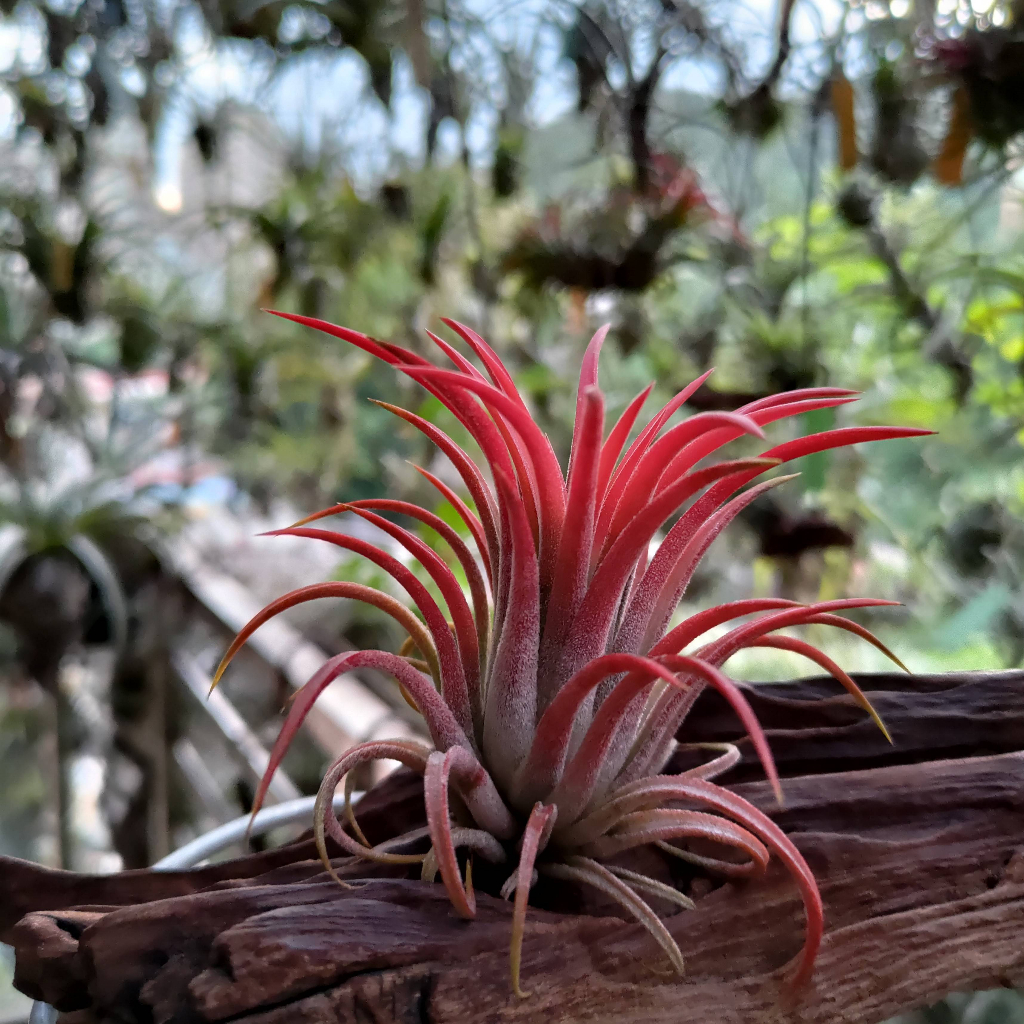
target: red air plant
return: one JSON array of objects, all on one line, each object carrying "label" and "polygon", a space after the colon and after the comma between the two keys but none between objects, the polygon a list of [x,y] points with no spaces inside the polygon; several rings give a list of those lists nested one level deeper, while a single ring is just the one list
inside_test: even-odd
[{"label": "red air plant", "polygon": [[[464,483],[476,510],[427,470],[419,470],[457,511],[477,547],[475,555],[457,532],[431,511],[390,499],[357,501],[324,510],[275,535],[303,536],[333,544],[369,558],[404,587],[422,618],[389,595],[351,582],[321,583],[295,591],[270,604],[241,630],[216,673],[215,682],[243,642],[265,621],[300,602],[331,596],[362,600],[390,614],[410,635],[401,652],[362,651],[334,656],[296,693],[254,803],[259,808],[273,773],[318,695],[343,671],[367,666],[392,674],[424,719],[434,748],[407,741],[367,742],[347,751],[327,772],[316,804],[315,831],[326,864],[326,834],[355,857],[386,863],[420,863],[425,880],[440,875],[457,913],[473,918],[472,854],[496,864],[514,862],[501,894],[515,897],[511,953],[512,985],[521,996],[519,966],[529,892],[539,873],[592,886],[619,903],[649,930],[679,972],[684,964],[679,948],[642,893],[693,906],[674,888],[608,860],[645,843],[734,877],[760,874],[775,854],[789,869],[804,900],[807,936],[792,977],[798,984],[810,975],[823,932],[823,906],[813,876],[796,847],[769,817],[712,780],[738,761],[737,748],[722,744],[713,760],[679,775],[662,775],[688,711],[706,687],[720,692],[742,721],[778,796],[780,783],[765,737],[741,689],[721,672],[724,662],[742,647],[774,647],[803,654],[833,675],[878,722],[858,685],[826,655],[802,640],[775,634],[784,627],[821,623],[849,630],[892,656],[869,631],[835,612],[893,603],[855,598],[804,605],[781,599],[742,600],[703,610],[669,629],[674,611],[707,547],[748,503],[789,476],[741,488],[776,465],[816,452],[871,440],[915,436],[927,431],[880,426],[834,429],[770,447],[761,456],[706,464],[707,457],[743,434],[763,439],[763,427],[777,420],[853,401],[854,391],[816,387],[759,399],[734,412],[707,412],[667,425],[708,374],[684,388],[626,445],[650,387],[632,400],[606,437],[597,361],[607,328],[597,331],[582,360],[571,454],[566,474],[498,356],[476,333],[457,322],[444,321],[476,355],[487,374],[443,339],[429,335],[455,369],[438,368],[411,351],[320,320],[278,313],[353,344],[410,376],[447,407],[480,447],[489,474],[443,432],[411,411],[383,406],[423,432],[447,456]],[[334,791],[353,769],[375,759],[394,759],[423,774],[426,829],[370,847],[349,810],[350,836],[330,810]],[[364,540],[304,524],[344,511],[360,515],[409,551],[438,587],[447,612],[402,561]],[[468,597],[450,568],[430,546],[380,513],[405,515],[436,530],[452,549],[468,580]],[[739,852],[743,860],[708,860],[672,844],[691,839],[711,840]],[[661,527],[683,506],[687,506],[650,557],[648,550]],[[723,635],[701,642],[707,631],[750,615]],[[429,838],[428,853],[406,851]],[[464,877],[456,851],[466,850]]]}]

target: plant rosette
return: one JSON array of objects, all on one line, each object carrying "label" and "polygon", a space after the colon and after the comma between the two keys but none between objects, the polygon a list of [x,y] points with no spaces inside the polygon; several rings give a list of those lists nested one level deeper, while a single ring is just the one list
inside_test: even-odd
[{"label": "plant rosette", "polygon": [[[780,802],[783,794],[769,746],[741,687],[722,671],[729,658],[745,647],[773,647],[801,654],[835,677],[885,732],[882,723],[853,679],[820,649],[779,630],[813,624],[847,629],[900,663],[871,632],[837,613],[895,602],[857,598],[806,604],[775,598],[740,600],[705,609],[672,626],[673,615],[706,549],[747,504],[792,476],[755,480],[776,467],[805,455],[864,442],[929,434],[914,428],[867,426],[831,429],[769,447],[758,456],[709,462],[724,445],[743,436],[761,439],[772,422],[851,403],[857,392],[827,386],[791,391],[756,400],[733,412],[706,412],[669,423],[709,374],[686,386],[630,439],[651,385],[629,404],[607,434],[597,361],[608,328],[598,330],[583,356],[570,458],[565,471],[496,352],[467,326],[445,319],[483,367],[431,332],[430,337],[452,368],[439,368],[414,352],[320,320],[277,313],[361,348],[413,379],[452,413],[483,454],[476,460],[439,428],[409,410],[380,403],[429,438],[449,460],[468,491],[468,502],[426,469],[419,470],[461,518],[473,546],[437,514],[412,503],[385,498],[335,505],[273,534],[321,540],[369,559],[404,588],[415,610],[386,593],[352,582],[322,582],[293,591],[267,606],[236,636],[215,675],[214,686],[246,639],[268,619],[302,602],[331,596],[364,601],[390,615],[409,635],[399,652],[364,650],[334,656],[295,694],[253,805],[258,811],[274,772],[319,694],[342,672],[365,667],[390,673],[423,718],[433,747],[405,740],[366,742],[345,752],[326,772],[316,805],[314,831],[328,869],[327,835],[356,859],[419,866],[426,882],[440,877],[459,916],[475,916],[472,864],[477,857],[508,871],[501,895],[514,900],[510,961],[512,988],[521,997],[520,962],[530,890],[541,875],[596,888],[643,924],[680,974],[685,966],[681,949],[647,900],[653,896],[687,909],[692,902],[670,885],[616,863],[620,854],[648,844],[730,878],[759,876],[775,856],[787,867],[802,897],[806,918],[805,943],[788,971],[793,987],[810,977],[824,931],[823,905],[813,874],[793,842],[765,813],[713,781],[739,760],[737,747],[722,743],[711,760],[678,774],[663,773],[693,702],[709,687],[723,696],[741,721]],[[355,769],[379,758],[396,760],[423,775],[426,827],[371,847],[347,807],[345,828],[332,809],[333,794],[343,781],[350,792]],[[367,540],[308,524],[344,512],[360,516],[402,546],[436,585],[440,603],[405,563]],[[405,516],[434,530],[449,545],[465,576],[466,588],[431,545],[385,516]],[[689,850],[687,844],[711,842],[727,849],[719,859]],[[652,543],[675,516],[651,556]]]}]

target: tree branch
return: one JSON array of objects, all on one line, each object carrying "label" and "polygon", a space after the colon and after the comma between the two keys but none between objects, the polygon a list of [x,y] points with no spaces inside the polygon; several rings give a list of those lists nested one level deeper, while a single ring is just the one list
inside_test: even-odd
[{"label": "tree branch", "polygon": [[[817,772],[785,780],[786,808],[777,809],[765,782],[740,783],[733,788],[772,815],[796,842],[817,876],[826,908],[827,934],[811,984],[794,996],[783,984],[784,967],[802,942],[802,912],[792,882],[781,868],[755,883],[721,885],[664,862],[665,877],[697,899],[698,909],[665,917],[688,962],[684,980],[670,973],[647,932],[565,886],[536,891],[539,903],[589,912],[571,914],[531,909],[524,946],[523,977],[532,997],[519,1001],[511,995],[508,972],[509,906],[480,892],[478,919],[461,923],[452,913],[442,886],[380,876],[348,890],[327,879],[317,862],[301,859],[309,844],[291,846],[268,872],[269,854],[181,876],[148,876],[163,898],[191,883],[192,894],[121,907],[93,906],[29,913],[6,935],[18,948],[18,985],[72,1009],[89,1007],[99,1018],[259,1023],[368,1021],[460,1024],[471,1021],[716,1022],[738,1024],[868,1024],[958,990],[1024,984],[1024,752],[969,757],[980,749],[1024,747],[1019,695],[1024,673],[998,673],[972,676],[868,677],[863,680],[897,737],[897,755],[917,761],[849,772],[828,772],[830,745],[838,760],[864,764],[880,757],[873,735],[857,730],[863,714],[817,680],[760,688],[772,744],[784,770]],[[73,898],[97,901],[143,895],[143,875],[94,881],[4,860],[0,906],[51,899],[55,879],[78,879]],[[372,793],[361,811],[369,827],[403,829],[415,805],[415,783],[401,772]],[[338,860],[347,877],[366,876],[367,868]],[[702,727],[709,731],[722,711],[711,702]],[[814,757],[788,757],[791,745],[818,751]],[[957,749],[957,760],[931,760]]]}]

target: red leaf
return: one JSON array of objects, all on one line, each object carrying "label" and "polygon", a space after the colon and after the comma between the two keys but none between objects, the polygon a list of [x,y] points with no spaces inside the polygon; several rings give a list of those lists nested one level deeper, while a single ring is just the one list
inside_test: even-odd
[{"label": "red leaf", "polygon": [[[558,804],[564,820],[571,821],[586,808],[592,798],[609,745],[621,716],[636,696],[650,685],[652,679],[633,672],[620,682],[601,705],[577,752],[570,761],[551,799]],[[681,655],[660,656],[656,661],[672,672],[696,676],[722,694],[741,720],[761,761],[777,797],[781,801],[781,785],[767,741],[754,713],[738,688],[715,666],[698,658]],[[670,686],[683,692],[677,696],[690,705],[703,689],[702,685],[682,681],[673,675]]]},{"label": "red leaf", "polygon": [[437,585],[446,603],[453,622],[469,694],[470,703],[474,710],[474,715],[479,715],[480,689],[480,651],[476,626],[461,586],[449,567],[432,548],[409,531],[366,509],[349,506],[353,512],[377,527],[402,544],[421,564]]},{"label": "red leaf", "polygon": [[[587,390],[592,387],[598,387],[598,368],[600,352],[610,327],[610,324],[604,324],[594,335],[588,345],[582,360],[577,395],[572,444],[570,452],[569,467],[566,475],[567,481],[571,478],[579,442],[579,438],[585,411]],[[603,436],[603,422],[600,435]]]},{"label": "red leaf", "polygon": [[667,517],[697,491],[723,476],[738,476],[741,470],[758,472],[747,467],[763,465],[756,460],[738,460],[710,467],[688,475],[675,483],[647,505],[623,530],[600,563],[589,584],[579,611],[572,625],[567,643],[557,671],[556,680],[566,679],[587,661],[605,649],[614,617],[632,569],[645,546]]},{"label": "red leaf", "polygon": [[[725,636],[698,650],[695,656],[720,665],[746,642],[773,630],[803,624],[820,613],[863,607],[886,607],[897,606],[898,602],[870,599],[845,599],[797,607],[767,615],[736,628]],[[660,761],[664,763],[665,754],[689,709],[673,694],[665,694],[649,715],[630,761],[620,774],[620,780],[624,784],[650,773],[650,767]]]},{"label": "red leaf", "polygon": [[587,697],[606,678],[626,672],[635,673],[638,685],[646,685],[655,678],[661,678],[670,684],[676,684],[675,675],[658,662],[630,653],[613,653],[600,656],[589,662],[561,687],[541,716],[527,757],[518,771],[515,787],[517,805],[526,804],[551,791],[561,775],[577,716]]},{"label": "red leaf", "polygon": [[545,706],[552,695],[545,684],[547,666],[553,663],[556,652],[561,646],[586,588],[595,520],[595,485],[601,451],[603,424],[603,401],[601,393],[596,386],[588,386],[586,394],[582,396],[582,410],[576,425],[575,456],[569,476],[569,490],[565,520],[568,525],[561,533],[541,645],[538,693],[541,708]]},{"label": "red leaf", "polygon": [[392,616],[413,637],[425,658],[433,661],[436,670],[436,652],[428,633],[412,611],[390,596],[380,591],[352,582],[324,582],[303,587],[282,596],[266,606],[242,627],[224,655],[213,677],[211,690],[218,684],[230,662],[248,639],[267,621],[286,610],[308,601],[330,597],[363,601]]},{"label": "red leaf", "polygon": [[451,761],[455,751],[444,753],[435,751],[429,755],[424,776],[424,800],[429,831],[440,874],[453,906],[459,916],[468,919],[475,918],[476,904],[473,890],[464,888],[452,839],[448,800],[448,785]]},{"label": "red leaf", "polygon": [[286,718],[271,750],[268,765],[260,782],[253,804],[254,815],[264,800],[272,777],[316,700],[326,687],[345,671],[363,666],[391,673],[412,694],[423,716],[435,745],[442,751],[457,745],[471,751],[470,742],[446,703],[429,679],[397,655],[385,651],[370,650],[343,653],[330,659],[296,693],[289,707]]},{"label": "red leaf", "polygon": [[466,452],[445,433],[423,418],[402,408],[378,401],[373,402],[405,420],[418,429],[447,456],[464,482],[474,501],[486,539],[492,566],[496,565],[498,559],[499,539],[497,523],[497,509],[492,495],[479,468]]},{"label": "red leaf", "polygon": [[514,499],[514,483],[499,471],[495,476],[495,481],[511,510],[510,595],[500,631],[495,633],[495,645],[487,684],[482,747],[490,769],[500,783],[506,785],[528,749],[535,725],[537,705],[537,666],[540,623],[538,563],[525,515]]},{"label": "red leaf", "polygon": [[450,487],[429,471],[417,465],[410,463],[415,470],[432,484],[452,506],[470,531],[473,537],[491,587],[493,592],[494,585],[493,572],[489,550],[481,522],[462,500]]},{"label": "red leaf", "polygon": [[521,953],[529,895],[532,882],[535,861],[553,826],[557,811],[554,806],[537,803],[533,808],[524,830],[517,874],[510,953],[510,967],[513,990],[518,997],[523,998],[529,995],[521,989],[520,980]]},{"label": "red leaf", "polygon": [[[709,370],[681,391],[653,417],[630,446],[618,466],[612,474],[603,498],[605,505],[617,503],[617,496],[628,483],[637,464],[663,426],[671,416],[703,383],[713,371]],[[595,560],[600,552],[595,547]]]},{"label": "red leaf", "polygon": [[488,343],[470,328],[452,319],[442,317],[441,320],[469,345],[484,364],[495,386],[520,405],[524,404],[513,380],[501,360]]},{"label": "red leaf", "polygon": [[406,350],[390,344],[383,343],[362,333],[315,318],[276,310],[267,309],[263,311],[273,315],[314,329],[349,343],[393,366],[408,361],[415,362],[421,358]]},{"label": "red leaf", "polygon": [[643,779],[617,792],[614,798],[594,813],[593,817],[615,815],[615,805],[644,807],[650,798],[660,803],[673,799],[701,803],[732,819],[766,843],[772,853],[780,858],[797,882],[804,903],[807,925],[805,940],[794,982],[801,985],[810,975],[823,936],[824,924],[824,909],[819,891],[810,868],[794,844],[774,822],[746,800],[719,786],[696,779],[684,781],[672,776],[655,776]]},{"label": "red leaf", "polygon": [[466,679],[458,649],[443,613],[425,587],[412,572],[397,559],[364,540],[337,532],[302,527],[267,532],[267,536],[299,536],[323,541],[354,552],[367,558],[394,578],[408,593],[424,617],[438,653],[445,699],[464,730],[472,732],[472,716]]},{"label": "red leaf", "polygon": [[608,545],[656,492],[662,478],[676,480],[698,460],[692,460],[690,466],[681,467],[670,476],[666,472],[680,451],[696,439],[725,424],[731,425],[738,435],[744,432],[763,439],[764,435],[759,425],[751,418],[728,412],[709,412],[691,417],[676,425],[653,443],[639,460],[628,480],[628,489],[620,479],[610,491],[602,509],[595,536],[595,545],[599,550],[599,559]]},{"label": "red leaf", "polygon": [[628,437],[643,405],[654,386],[653,382],[631,401],[616,422],[603,446],[596,490],[596,499],[599,507],[604,500],[609,480]]},{"label": "red leaf", "polygon": [[463,373],[484,380],[483,376],[474,365],[452,346],[431,331],[427,330],[427,335]]},{"label": "red leaf", "polygon": [[888,741],[892,744],[892,738],[882,720],[862,690],[850,676],[832,659],[817,648],[803,640],[786,636],[763,636],[747,643],[745,647],[759,647],[779,649],[799,654],[814,662],[840,682],[861,708],[868,712]]},{"label": "red leaf", "polygon": [[[467,390],[477,395],[495,416],[504,418],[520,437],[526,448],[536,484],[540,524],[542,571],[542,585],[546,589],[550,584],[550,576],[565,513],[566,494],[560,466],[547,438],[525,408],[489,385],[442,370],[417,369],[408,371],[413,379],[447,383],[454,387]],[[524,475],[529,484],[531,478],[520,469],[519,483],[522,488]],[[548,562],[547,576],[543,570],[545,558]]]},{"label": "red leaf", "polygon": [[[759,407],[750,412],[738,411],[762,427],[782,419],[825,408],[830,408],[849,403],[855,399],[847,395],[833,395],[797,401],[768,403],[766,398],[750,405]],[[694,467],[701,460],[743,434],[736,427],[722,427],[708,433],[692,442],[675,456],[666,469],[661,479],[662,485]]]},{"label": "red leaf", "polygon": [[[435,531],[453,550],[466,575],[473,603],[473,616],[476,624],[480,656],[486,655],[490,612],[484,580],[479,567],[470,550],[456,530],[438,516],[410,502],[390,499],[365,499],[335,506],[339,512],[349,507],[354,510],[365,509],[396,512],[415,518]],[[303,522],[311,521],[312,516]]]},{"label": "red leaf", "polygon": [[651,656],[678,653],[704,633],[713,628],[735,618],[759,612],[786,608],[805,607],[797,602],[778,598],[761,598],[740,600],[719,605],[694,614],[675,627],[660,640],[651,650]]},{"label": "red leaf", "polygon": [[703,510],[695,506],[674,525],[658,550],[638,589],[637,596],[627,609],[617,644],[618,649],[646,651],[650,649],[669,622],[697,567],[710,546],[739,513],[764,493],[790,480],[793,476],[782,476],[755,485],[734,498],[702,522],[697,519]]}]

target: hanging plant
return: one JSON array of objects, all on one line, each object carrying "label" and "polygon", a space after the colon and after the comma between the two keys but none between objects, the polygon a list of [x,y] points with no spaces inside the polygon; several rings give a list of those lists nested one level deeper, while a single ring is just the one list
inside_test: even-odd
[{"label": "hanging plant", "polygon": [[954,98],[950,132],[956,127],[962,132],[967,130],[968,119],[972,134],[991,146],[1001,150],[1013,138],[1024,130],[1024,31],[1018,25],[1003,28],[969,29],[959,38],[936,41],[932,47],[935,62],[948,79],[963,86],[965,102]]}]

